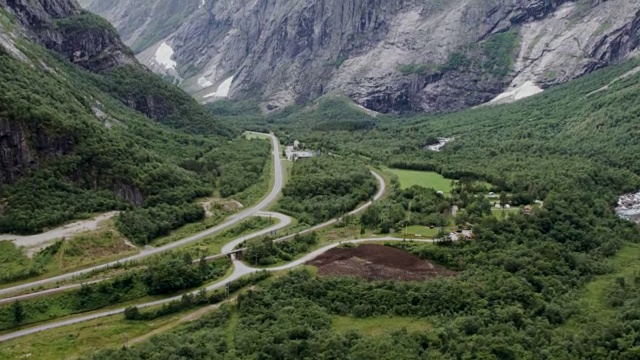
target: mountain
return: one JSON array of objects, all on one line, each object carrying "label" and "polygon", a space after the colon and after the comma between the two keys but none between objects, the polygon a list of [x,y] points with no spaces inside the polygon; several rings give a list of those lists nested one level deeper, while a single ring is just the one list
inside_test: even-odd
[{"label": "mountain", "polygon": [[[180,167],[185,158],[193,162],[204,161],[203,156],[225,144],[236,133],[221,124],[188,94],[168,83],[139,64],[109,22],[84,10],[74,0],[0,0],[0,232],[35,232],[98,211],[139,207],[149,208],[162,207],[166,213],[189,203],[193,198],[209,194],[213,189],[212,179],[220,173],[201,173]],[[209,167],[216,172],[222,160]]]},{"label": "mountain", "polygon": [[437,112],[474,106],[495,99],[499,102],[513,101],[634,56],[640,40],[640,2],[628,0],[613,1],[599,0],[450,0],[390,1],[370,0],[256,1],[244,2],[225,0],[167,0],[145,1],[121,0],[82,0],[83,6],[106,17],[113,23],[142,62],[157,72],[171,77],[200,101],[210,101],[222,97],[259,100],[266,111],[313,99],[326,93],[344,94],[360,105],[378,112]]}]

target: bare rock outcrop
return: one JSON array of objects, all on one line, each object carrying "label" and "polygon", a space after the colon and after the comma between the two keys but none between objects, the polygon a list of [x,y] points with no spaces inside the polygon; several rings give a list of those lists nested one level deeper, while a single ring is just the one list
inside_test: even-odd
[{"label": "bare rock outcrop", "polygon": [[107,21],[88,13],[74,0],[0,0],[0,8],[6,9],[13,14],[21,26],[20,30],[21,35],[65,56],[72,62],[91,71],[103,71],[118,66],[136,63],[134,55],[121,41],[117,32]]}]

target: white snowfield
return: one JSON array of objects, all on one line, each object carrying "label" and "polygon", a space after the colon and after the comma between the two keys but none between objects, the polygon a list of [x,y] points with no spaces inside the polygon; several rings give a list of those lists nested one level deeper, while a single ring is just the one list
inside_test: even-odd
[{"label": "white snowfield", "polygon": [[172,59],[174,51],[166,42],[163,42],[158,48],[155,53],[154,61],[158,64],[164,66],[166,70],[175,69],[178,63]]},{"label": "white snowfield", "polygon": [[205,77],[203,76],[204,77],[200,77],[197,82],[198,84],[201,88],[205,88],[209,87],[213,85],[213,83]]},{"label": "white snowfield", "polygon": [[216,92],[211,93],[204,96],[205,100],[207,98],[215,97],[222,98],[228,97],[229,93],[234,78],[233,75],[222,82],[218,87],[216,91]]},{"label": "white snowfield", "polygon": [[498,104],[509,103],[514,102],[534,95],[545,91],[536,85],[531,81],[526,81],[524,84],[510,91],[502,93],[488,103],[491,104]]}]

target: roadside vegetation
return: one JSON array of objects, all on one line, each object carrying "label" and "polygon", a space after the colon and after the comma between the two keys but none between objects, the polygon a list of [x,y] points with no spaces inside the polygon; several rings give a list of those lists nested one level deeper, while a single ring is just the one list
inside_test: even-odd
[{"label": "roadside vegetation", "polygon": [[274,243],[275,239],[271,237],[250,241],[246,245],[247,249],[243,254],[244,260],[253,266],[267,266],[276,264],[282,262],[286,262],[294,260],[296,255],[303,254],[309,251],[315,245],[320,241],[317,233],[313,232],[301,235],[296,234],[293,239],[284,242]]},{"label": "roadside vegetation", "polygon": [[446,227],[450,222],[449,216],[450,200],[433,190],[415,185],[407,189],[401,190],[397,179],[393,179],[388,185],[388,196],[381,201],[377,202],[363,212],[360,218],[360,223],[363,229],[373,229],[383,234],[404,232],[406,227],[418,225],[429,227]]},{"label": "roadside vegetation", "polygon": [[194,263],[192,257],[186,253],[171,253],[146,261],[149,265],[145,268],[128,272],[97,284],[84,285],[79,289],[38,298],[19,301],[10,304],[0,305],[0,330],[6,330],[25,325],[49,320],[70,315],[99,309],[118,304],[140,299],[149,295],[167,295],[183,290],[196,288],[204,283],[222,277],[230,266],[230,262],[225,258],[209,263],[204,260]]}]

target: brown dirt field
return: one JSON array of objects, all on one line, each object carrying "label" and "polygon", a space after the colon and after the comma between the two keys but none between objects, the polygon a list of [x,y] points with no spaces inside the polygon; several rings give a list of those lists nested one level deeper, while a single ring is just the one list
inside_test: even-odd
[{"label": "brown dirt field", "polygon": [[306,264],[318,267],[318,276],[353,276],[369,280],[388,280],[413,281],[445,276],[454,276],[455,272],[421,259],[413,254],[394,248],[375,244],[366,244],[353,248],[334,248]]}]

